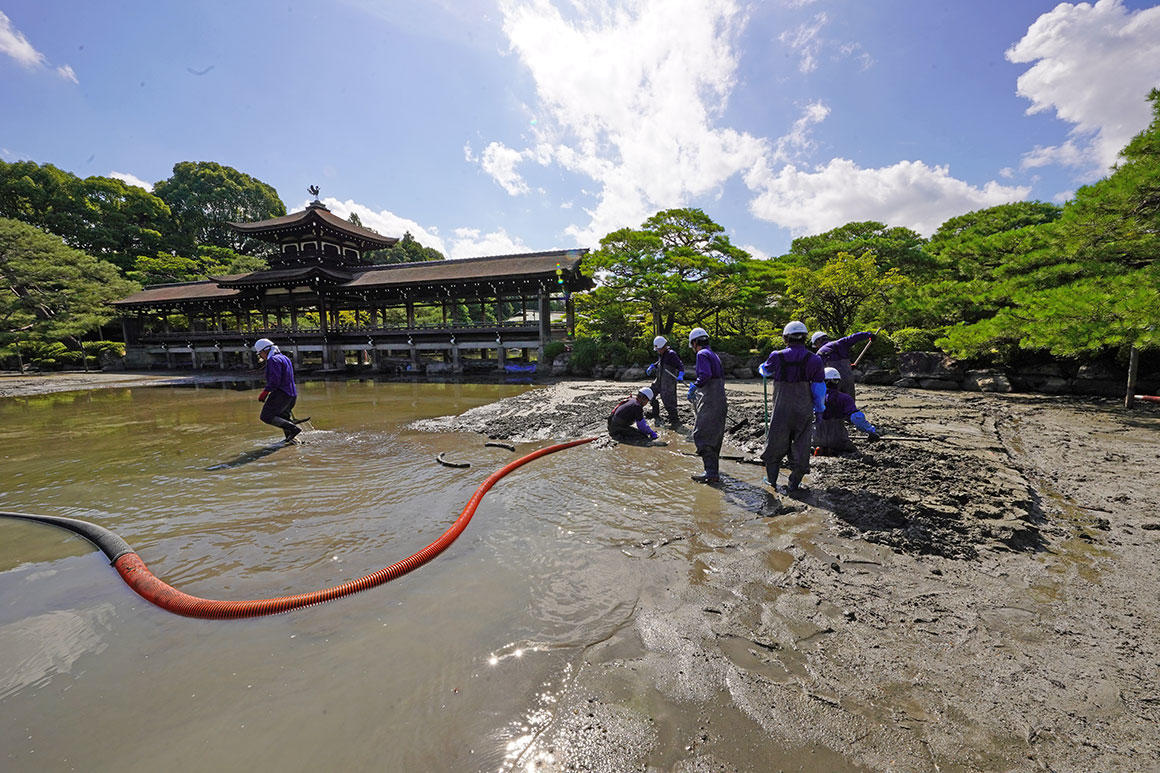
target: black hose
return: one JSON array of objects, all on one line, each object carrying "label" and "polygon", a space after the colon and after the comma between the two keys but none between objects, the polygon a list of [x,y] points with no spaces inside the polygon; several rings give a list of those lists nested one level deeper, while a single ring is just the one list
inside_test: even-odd
[{"label": "black hose", "polygon": [[514,445],[498,442],[492,441],[483,443],[485,447],[492,447],[501,448],[510,451],[514,452],[516,450]]},{"label": "black hose", "polygon": [[443,466],[454,468],[467,468],[471,467],[471,463],[461,462],[454,462],[446,461],[443,457],[445,452],[441,452],[436,457],[436,461]]},{"label": "black hose", "polygon": [[109,559],[110,563],[114,562],[123,555],[134,552],[127,542],[113,532],[101,526],[85,521],[64,517],[7,512],[0,512],[0,516],[8,517],[51,525],[68,530],[86,539],[98,547]]}]

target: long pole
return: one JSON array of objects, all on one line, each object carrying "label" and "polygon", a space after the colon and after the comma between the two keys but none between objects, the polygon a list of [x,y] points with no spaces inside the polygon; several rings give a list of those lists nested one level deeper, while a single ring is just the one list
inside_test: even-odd
[{"label": "long pole", "polygon": [[867,343],[852,364],[851,367],[856,367],[871,346],[873,338],[881,332],[882,328],[880,327],[875,332],[867,342]]},{"label": "long pole", "polygon": [[762,378],[763,387],[764,409],[764,424],[766,433],[768,433],[769,425],[768,395],[767,388],[767,379],[764,375]]}]

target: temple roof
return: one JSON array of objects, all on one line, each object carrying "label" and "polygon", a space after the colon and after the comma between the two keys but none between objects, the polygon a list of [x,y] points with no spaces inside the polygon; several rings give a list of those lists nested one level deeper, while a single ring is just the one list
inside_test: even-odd
[{"label": "temple roof", "polygon": [[241,295],[244,289],[305,283],[324,277],[329,291],[368,291],[376,289],[401,289],[451,285],[496,283],[516,280],[555,281],[557,268],[563,269],[565,285],[569,291],[584,290],[593,286],[592,280],[579,273],[580,262],[588,250],[560,250],[556,251],[450,260],[368,266],[347,272],[321,266],[283,268],[219,277],[204,281],[150,286],[113,304],[119,306],[175,305],[185,302],[225,300]]},{"label": "temple roof", "polygon": [[304,210],[279,217],[260,221],[227,224],[236,231],[266,241],[276,242],[285,237],[297,234],[331,231],[333,235],[358,243],[361,249],[379,249],[388,248],[399,242],[397,238],[384,236],[370,229],[356,225],[334,214],[319,201],[313,201]]}]

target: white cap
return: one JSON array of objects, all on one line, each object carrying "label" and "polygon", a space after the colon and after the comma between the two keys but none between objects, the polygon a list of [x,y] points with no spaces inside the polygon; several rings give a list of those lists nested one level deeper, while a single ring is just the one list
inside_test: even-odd
[{"label": "white cap", "polygon": [[654,349],[658,351],[667,345],[667,339],[663,336],[658,336],[654,338],[653,345]]},{"label": "white cap", "polygon": [[806,325],[803,322],[794,320],[788,323],[783,330],[783,337],[797,334],[804,335],[808,332]]},{"label": "white cap", "polygon": [[253,348],[255,352],[260,352],[275,345],[271,340],[265,338],[261,338],[254,343]]},{"label": "white cap", "polygon": [[703,328],[697,327],[690,331],[689,336],[689,341],[690,345],[699,338],[708,338],[709,334]]},{"label": "white cap", "polygon": [[654,398],[654,394],[652,389],[648,387],[645,387],[640,389],[638,393],[643,396],[650,401]]},{"label": "white cap", "polygon": [[811,335],[810,341],[812,345],[817,343],[819,339],[824,338],[828,338],[828,335],[823,331],[816,331]]},{"label": "white cap", "polygon": [[826,367],[824,370],[824,379],[828,381],[829,380],[841,380],[841,374],[836,368],[830,367]]}]

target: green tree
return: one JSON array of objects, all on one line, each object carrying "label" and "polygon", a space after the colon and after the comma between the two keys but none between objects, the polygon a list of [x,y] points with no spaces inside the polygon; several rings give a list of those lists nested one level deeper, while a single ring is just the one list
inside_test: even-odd
[{"label": "green tree", "polygon": [[801,237],[793,240],[789,253],[783,259],[813,269],[819,268],[842,253],[858,257],[867,254],[875,255],[876,264],[887,270],[894,268],[910,277],[924,277],[932,275],[939,266],[924,249],[925,240],[913,230],[903,227],[891,227],[876,221],[850,222],[820,235]]},{"label": "green tree", "polygon": [[169,206],[175,222],[177,251],[186,255],[193,254],[198,245],[225,247],[241,254],[265,254],[272,248],[267,244],[229,229],[229,222],[252,222],[286,215],[285,206],[272,186],[231,167],[212,162],[180,162],[174,166],[172,177],[155,184],[153,192]]},{"label": "green tree", "polygon": [[607,302],[637,304],[648,312],[655,335],[671,335],[679,315],[698,324],[736,301],[744,285],[745,268],[752,260],[745,251],[732,245],[723,228],[699,209],[673,209],[659,212],[644,222],[640,229],[621,229],[605,236],[600,243],[600,249],[588,255],[584,262],[585,269],[594,272],[603,290],[593,296]]},{"label": "green tree", "polygon": [[832,335],[846,335],[857,321],[878,302],[879,312],[887,295],[909,282],[896,267],[881,271],[872,253],[864,253],[858,256],[840,252],[816,270],[799,266],[790,268],[787,273],[787,295],[798,304],[797,315],[812,320]]},{"label": "green tree", "polygon": [[445,256],[436,249],[422,246],[408,230],[395,245],[387,249],[374,251],[364,255],[364,260],[376,264],[390,264],[445,260]]},{"label": "green tree", "polygon": [[0,218],[0,343],[9,344],[22,340],[69,341],[81,350],[85,365],[83,337],[111,320],[116,313],[109,303],[135,291],[140,286],[121,277],[114,266],[68,246],[59,238],[27,224],[7,218]]}]

